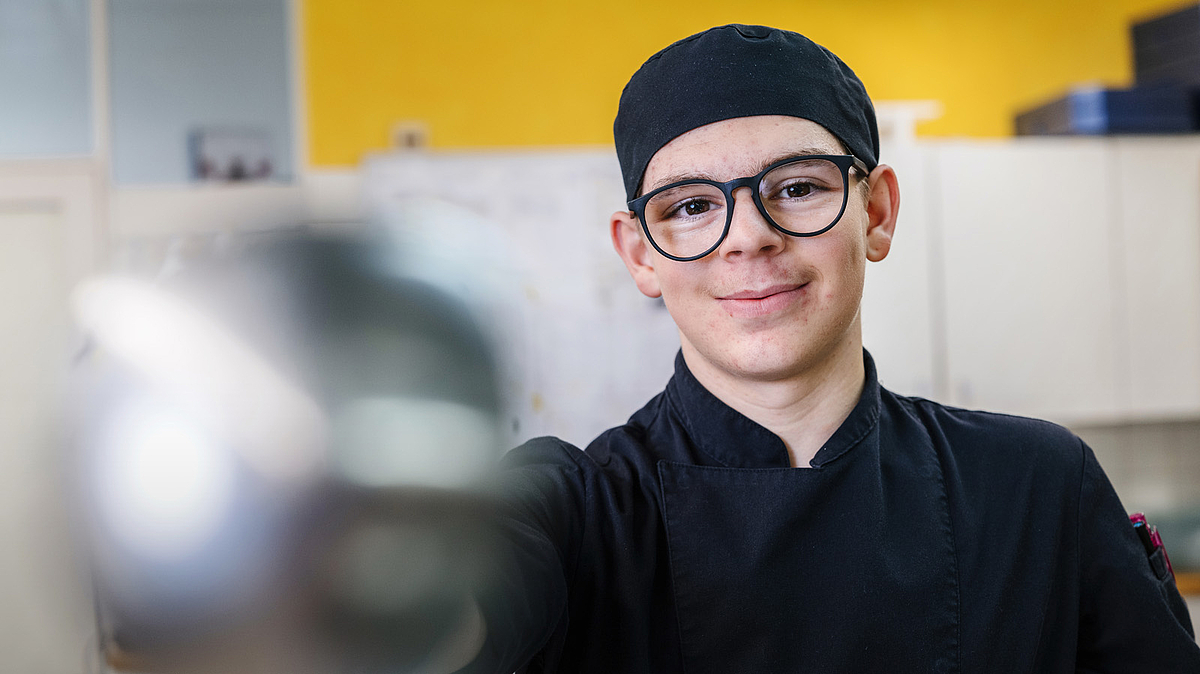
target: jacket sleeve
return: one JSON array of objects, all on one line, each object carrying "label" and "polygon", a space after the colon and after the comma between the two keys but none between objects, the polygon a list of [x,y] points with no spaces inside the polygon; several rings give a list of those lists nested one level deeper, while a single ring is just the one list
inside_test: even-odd
[{"label": "jacket sleeve", "polygon": [[1089,674],[1134,674],[1146,672],[1192,674],[1200,673],[1200,650],[1197,646],[1187,608],[1169,573],[1157,573],[1130,522],[1128,515],[1090,448],[1081,442],[1083,462],[1079,499],[1080,624],[1077,671]]},{"label": "jacket sleeve", "polygon": [[502,463],[496,490],[497,505],[492,564],[477,586],[476,597],[486,624],[487,636],[477,658],[461,672],[472,674],[511,674],[533,660],[567,616],[567,594],[578,557],[584,519],[586,487],[583,471],[573,454],[581,451],[555,438],[537,438],[511,451]]}]

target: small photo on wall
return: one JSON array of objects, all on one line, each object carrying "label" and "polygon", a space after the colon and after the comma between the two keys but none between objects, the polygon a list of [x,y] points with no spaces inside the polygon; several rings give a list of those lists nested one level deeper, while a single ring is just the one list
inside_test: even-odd
[{"label": "small photo on wall", "polygon": [[192,180],[202,182],[234,182],[271,180],[275,172],[270,135],[266,128],[198,128],[190,133],[188,139]]}]

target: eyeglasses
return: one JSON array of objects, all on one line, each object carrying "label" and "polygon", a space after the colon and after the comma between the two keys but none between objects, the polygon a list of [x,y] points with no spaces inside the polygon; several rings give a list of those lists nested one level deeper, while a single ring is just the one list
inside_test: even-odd
[{"label": "eyeglasses", "polygon": [[734,190],[749,186],[757,210],[771,226],[788,235],[798,237],[817,236],[831,229],[842,217],[848,200],[849,170],[852,166],[865,177],[868,173],[865,163],[851,155],[806,155],[785,159],[774,163],[755,176],[738,178],[724,183],[703,179],[691,179],[663,186],[631,201],[627,204],[639,220],[653,247],[665,257],[678,261],[697,260],[713,252],[727,236],[732,221]]}]

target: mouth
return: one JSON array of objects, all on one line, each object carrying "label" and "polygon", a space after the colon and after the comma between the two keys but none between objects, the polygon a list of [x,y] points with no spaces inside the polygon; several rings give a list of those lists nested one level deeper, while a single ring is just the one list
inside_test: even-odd
[{"label": "mouth", "polygon": [[793,291],[802,287],[807,284],[779,284],[760,290],[744,290],[717,298],[724,300],[762,300],[774,295]]},{"label": "mouth", "polygon": [[717,298],[721,305],[734,317],[757,317],[771,314],[786,308],[796,301],[802,298],[809,284],[782,284],[770,286],[762,289],[749,289],[722,296]]}]

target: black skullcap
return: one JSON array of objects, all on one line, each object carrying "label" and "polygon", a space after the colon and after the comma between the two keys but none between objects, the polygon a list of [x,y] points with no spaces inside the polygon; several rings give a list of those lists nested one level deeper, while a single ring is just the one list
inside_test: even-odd
[{"label": "black skullcap", "polygon": [[671,140],[695,128],[726,119],[762,115],[785,115],[808,119],[823,126],[841,141],[848,151],[872,169],[878,164],[879,138],[873,106],[860,80],[837,56],[798,33],[767,27],[734,24],[713,28],[674,43],[648,59],[633,76],[622,93],[613,131],[628,198],[635,199],[650,158]]}]

